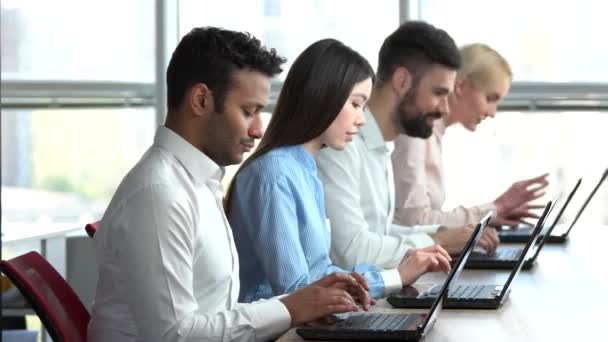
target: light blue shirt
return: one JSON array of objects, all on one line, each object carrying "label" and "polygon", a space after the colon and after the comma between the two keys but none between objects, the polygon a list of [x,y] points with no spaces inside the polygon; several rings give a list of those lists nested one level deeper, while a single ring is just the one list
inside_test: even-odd
[{"label": "light blue shirt", "polygon": [[[231,206],[228,218],[232,228],[239,256],[240,268],[241,292],[238,301],[247,302],[293,292],[333,272],[359,272],[366,278],[370,287],[370,296],[377,298],[386,295],[385,287],[392,292],[401,288],[400,278],[396,270],[384,271],[377,267],[365,264],[357,265],[350,270],[345,270],[333,265],[329,256],[331,241],[330,233],[326,222],[323,187],[317,175],[317,168],[314,159],[301,145],[277,148],[263,155],[244,168],[235,179],[235,187],[231,199]],[[385,285],[385,279],[390,284]]]}]

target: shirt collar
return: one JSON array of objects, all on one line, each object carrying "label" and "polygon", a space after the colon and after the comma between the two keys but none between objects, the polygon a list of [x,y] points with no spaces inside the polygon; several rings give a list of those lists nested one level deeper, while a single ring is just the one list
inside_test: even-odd
[{"label": "shirt collar", "polygon": [[371,150],[377,150],[383,152],[389,152],[386,142],[383,137],[382,133],[374,117],[371,112],[367,110],[364,112],[366,123],[363,127],[360,128],[360,135],[367,147]]},{"label": "shirt collar", "polygon": [[224,168],[219,166],[207,156],[178,134],[164,126],[160,126],[157,131],[154,140],[154,145],[168,152],[174,156],[186,170],[190,176],[195,186],[201,186],[211,179],[221,180],[224,174]]},{"label": "shirt collar", "polygon": [[312,155],[305,149],[303,145],[296,145],[285,147],[285,150],[295,158],[299,164],[308,169],[312,171],[316,171],[316,164]]}]

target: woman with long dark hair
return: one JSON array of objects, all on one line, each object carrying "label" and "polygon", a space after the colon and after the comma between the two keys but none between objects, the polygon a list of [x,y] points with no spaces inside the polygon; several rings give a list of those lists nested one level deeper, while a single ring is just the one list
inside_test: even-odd
[{"label": "woman with long dark hair", "polygon": [[333,265],[330,259],[330,228],[326,219],[322,184],[318,178],[314,156],[324,146],[341,151],[364,123],[363,109],[371,93],[374,77],[373,70],[367,61],[355,51],[335,39],[325,39],[312,44],[296,59],[287,76],[269,125],[256,151],[243,163],[230,186],[226,200],[226,209],[240,258],[241,291],[239,301],[248,302],[294,291],[332,272],[359,272],[367,279],[371,295],[376,298],[401,289],[402,285],[411,283],[428,270],[449,270],[448,254],[438,246],[408,254],[396,270],[383,270],[368,264],[356,265],[353,270],[343,270]]}]

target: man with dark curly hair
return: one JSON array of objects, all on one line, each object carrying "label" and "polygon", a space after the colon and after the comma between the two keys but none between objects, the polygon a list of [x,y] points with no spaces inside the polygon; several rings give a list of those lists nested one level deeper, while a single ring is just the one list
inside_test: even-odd
[{"label": "man with dark curly hair", "polygon": [[271,78],[280,72],[284,59],[261,45],[259,40],[247,34],[208,27],[194,29],[182,39],[174,52],[167,70],[168,112],[165,124],[158,128],[153,145],[122,181],[103,217],[98,231],[95,236],[100,264],[96,297],[88,332],[88,341],[261,341],[274,338],[291,327],[321,318],[330,314],[357,310],[357,301],[367,309],[370,303],[365,280],[358,274],[332,274],[307,287],[286,296],[248,304],[236,303],[239,293],[239,263],[230,227],[223,211],[221,179],[225,166],[241,162],[244,155],[263,134],[261,110],[268,104]]}]

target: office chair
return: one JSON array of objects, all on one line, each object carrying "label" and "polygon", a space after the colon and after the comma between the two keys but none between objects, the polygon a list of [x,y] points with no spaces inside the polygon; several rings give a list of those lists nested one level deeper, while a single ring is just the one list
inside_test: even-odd
[{"label": "office chair", "polygon": [[53,341],[76,342],[86,342],[87,326],[90,319],[89,313],[74,291],[59,273],[37,252],[30,252],[12,259],[0,261],[0,269],[22,293],[37,314]]},{"label": "office chair", "polygon": [[102,221],[95,221],[97,222],[90,223],[85,226],[85,229],[87,233],[90,238],[93,238],[101,222]]}]

